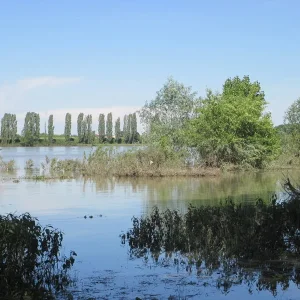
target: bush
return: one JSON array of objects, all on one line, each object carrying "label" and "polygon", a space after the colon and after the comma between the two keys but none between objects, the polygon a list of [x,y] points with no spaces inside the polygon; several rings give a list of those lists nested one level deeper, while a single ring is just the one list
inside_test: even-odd
[{"label": "bush", "polygon": [[25,214],[18,216],[11,214],[4,216],[0,216],[0,299],[22,299],[26,296],[32,299],[50,299],[54,298],[54,293],[63,291],[70,282],[70,278],[68,274],[69,269],[73,266],[76,254],[71,250],[70,257],[60,256],[60,249],[62,245],[63,235],[59,230],[55,229],[51,226],[42,227],[36,219],[32,218],[29,214]]}]

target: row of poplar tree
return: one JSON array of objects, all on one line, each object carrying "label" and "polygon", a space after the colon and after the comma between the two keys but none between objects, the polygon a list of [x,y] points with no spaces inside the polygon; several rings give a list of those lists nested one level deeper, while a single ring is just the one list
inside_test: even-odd
[{"label": "row of poplar tree", "polygon": [[[140,141],[139,133],[137,131],[137,122],[136,113],[125,115],[123,122],[123,130],[121,130],[121,122],[120,118],[116,118],[113,135],[113,122],[112,113],[107,114],[106,119],[104,114],[100,114],[98,120],[98,136],[96,136],[96,131],[92,129],[92,115],[86,115],[79,113],[77,120],[77,126],[78,142],[80,143],[93,144],[98,138],[98,142],[103,143],[107,142],[112,143],[135,143]],[[31,146],[40,141],[40,115],[34,112],[27,112],[22,133],[21,141],[17,134],[17,122],[15,114],[5,114],[1,120],[1,144],[12,144],[16,142],[22,142],[24,145]],[[64,136],[66,142],[75,141],[71,134],[72,124],[72,117],[70,113],[66,113],[65,120]],[[48,121],[48,128],[45,127],[45,139],[47,136],[48,143],[51,144],[55,141],[54,136],[54,119],[53,115],[50,115]]]}]

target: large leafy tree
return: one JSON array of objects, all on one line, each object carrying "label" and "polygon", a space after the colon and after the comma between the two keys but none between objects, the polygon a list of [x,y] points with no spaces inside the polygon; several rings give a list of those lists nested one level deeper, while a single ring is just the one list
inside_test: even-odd
[{"label": "large leafy tree", "polygon": [[65,127],[64,132],[65,140],[66,142],[70,141],[71,135],[71,114],[69,113],[67,113],[65,117]]},{"label": "large leafy tree", "polygon": [[151,144],[158,144],[162,146],[167,146],[173,148],[180,148],[184,146],[185,140],[184,129],[188,121],[192,118],[195,106],[197,104],[196,93],[193,92],[191,87],[187,87],[170,77],[161,89],[157,93],[156,98],[151,101],[146,103],[143,108],[138,112],[141,119],[141,123],[144,125],[147,142]]},{"label": "large leafy tree", "polygon": [[284,129],[283,127],[281,131],[285,139],[285,147],[294,152],[297,152],[298,155],[300,151],[300,98],[298,98],[287,110],[285,113],[284,120],[284,125],[285,123]]},{"label": "large leafy tree", "polygon": [[214,94],[208,90],[206,98],[200,101],[201,104],[195,119],[190,122],[189,132],[188,130],[191,145],[197,147],[203,160],[209,165],[214,166],[220,166],[225,163],[238,164],[242,164],[260,168],[277,155],[279,150],[279,141],[278,136],[272,122],[270,113],[265,113],[265,109],[267,104],[260,86],[258,82],[250,82],[248,75],[241,79],[237,77],[231,79],[227,79],[224,85],[222,94]]}]

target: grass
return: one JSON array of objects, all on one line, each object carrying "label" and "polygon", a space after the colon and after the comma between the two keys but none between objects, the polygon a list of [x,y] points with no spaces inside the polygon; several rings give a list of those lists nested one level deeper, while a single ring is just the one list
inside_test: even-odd
[{"label": "grass", "polygon": [[219,170],[197,166],[191,167],[186,164],[184,156],[172,152],[168,152],[160,148],[148,147],[141,149],[134,149],[123,152],[119,152],[113,147],[107,147],[99,146],[97,150],[81,160],[60,160],[54,159],[50,160],[46,158],[46,161],[43,165],[44,174],[51,175],[64,175],[69,176],[73,175],[96,176],[134,177],[154,177],[177,176],[215,176],[219,174]]}]

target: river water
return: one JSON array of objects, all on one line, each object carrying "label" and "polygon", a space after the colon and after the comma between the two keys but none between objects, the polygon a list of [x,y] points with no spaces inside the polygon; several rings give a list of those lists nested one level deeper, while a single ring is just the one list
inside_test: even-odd
[{"label": "river water", "polygon": [[[249,292],[248,284],[236,284],[227,292],[217,289],[213,276],[204,278],[191,274],[183,269],[177,269],[172,266],[158,266],[153,262],[130,258],[129,253],[128,245],[121,245],[120,234],[132,227],[131,217],[149,213],[155,205],[162,209],[171,208],[184,212],[190,203],[196,205],[218,205],[219,201],[230,197],[237,201],[252,202],[258,198],[269,199],[275,192],[279,197],[283,197],[282,181],[288,174],[295,182],[300,178],[296,171],[289,174],[277,172],[229,174],[216,178],[192,178],[126,179],[104,178],[39,181],[21,179],[17,184],[12,179],[24,175],[25,160],[33,159],[37,168],[47,155],[50,158],[55,157],[60,159],[71,158],[82,158],[84,152],[88,153],[94,149],[83,147],[45,147],[43,148],[3,148],[0,153],[4,160],[15,159],[18,170],[12,174],[2,173],[0,184],[0,214],[13,213],[20,214],[26,212],[39,219],[42,224],[49,224],[64,231],[64,250],[67,255],[70,250],[75,250],[78,255],[74,270],[79,283],[73,289],[74,299],[134,299],[138,296],[142,299],[218,299],[274,299],[274,295],[266,290],[260,291],[254,288]],[[296,285],[291,282],[288,289],[278,288],[275,299],[299,299],[299,291]]]}]

